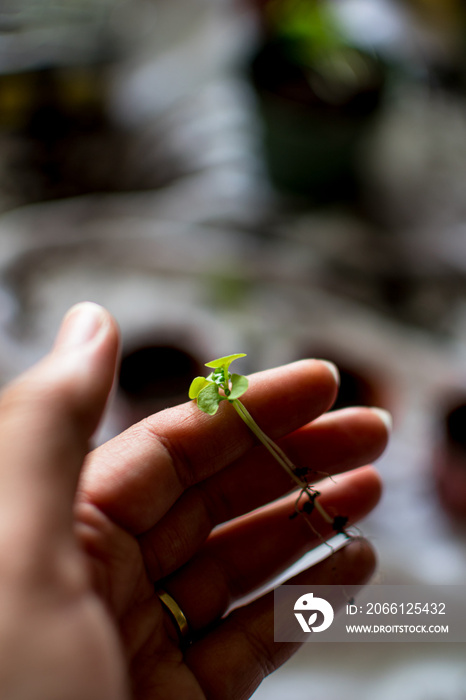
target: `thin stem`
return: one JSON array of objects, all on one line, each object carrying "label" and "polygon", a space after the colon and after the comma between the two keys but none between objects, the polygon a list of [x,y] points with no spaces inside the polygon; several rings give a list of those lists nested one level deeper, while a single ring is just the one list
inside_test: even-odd
[{"label": "thin stem", "polygon": [[[295,466],[277,444],[267,435],[263,432],[244,405],[237,399],[230,401],[239,415],[253,433],[291,477],[300,488],[305,493],[310,497],[309,487],[307,483],[298,478],[294,472]],[[318,501],[314,498],[314,504],[317,510],[328,524],[334,521]]]},{"label": "thin stem", "polygon": [[260,441],[296,483],[299,486],[303,489],[308,485],[302,481],[292,472],[293,466],[281,450],[262,430],[255,421],[241,402],[237,398],[231,402],[234,406],[240,416],[249,428]]},{"label": "thin stem", "polygon": [[300,480],[293,471],[294,467],[293,463],[288,458],[278,445],[267,436],[257,424],[245,407],[238,399],[235,399],[231,402],[240,416],[249,428],[298,485],[302,488],[306,488],[307,483]]},{"label": "thin stem", "polygon": [[[316,497],[313,501],[314,505],[314,506],[327,523],[333,523],[333,521],[332,517],[328,514],[320,503]],[[303,491],[307,493],[307,494],[311,499],[311,495],[308,490],[309,489],[303,489]]]},{"label": "thin stem", "polygon": [[223,367],[223,369],[224,383],[221,385],[224,392],[227,397],[229,396],[230,392],[230,378],[229,374],[228,365]]}]

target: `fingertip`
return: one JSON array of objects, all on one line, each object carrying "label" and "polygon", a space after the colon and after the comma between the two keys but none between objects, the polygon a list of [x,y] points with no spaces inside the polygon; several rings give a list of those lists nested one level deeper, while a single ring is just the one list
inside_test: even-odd
[{"label": "fingertip", "polygon": [[345,476],[351,484],[353,489],[363,495],[364,493],[366,512],[369,512],[376,507],[382,497],[383,487],[383,483],[380,475],[373,465],[365,465],[345,474],[341,475],[344,480]]},{"label": "fingertip", "polygon": [[333,362],[326,360],[317,360],[324,365],[331,374],[337,387],[339,387],[341,382],[340,373],[338,368]]},{"label": "fingertip", "polygon": [[380,475],[373,465],[369,464],[361,467],[358,469],[354,470],[365,483],[365,488],[372,493],[374,498],[378,502],[381,498],[383,487],[383,483]]},{"label": "fingertip", "polygon": [[361,536],[350,538],[338,549],[325,559],[296,575],[288,582],[295,585],[364,585],[369,582],[377,568],[378,562],[375,550],[368,540]]},{"label": "fingertip", "polygon": [[340,385],[340,373],[336,364],[326,359],[308,357],[310,358],[304,358],[295,362],[291,363],[288,367],[295,365],[299,367],[301,365],[311,370],[312,375],[315,375],[316,369],[323,370],[327,374],[332,383],[339,387]]},{"label": "fingertip", "polygon": [[330,409],[336,399],[340,384],[340,374],[337,366],[332,362],[325,359],[317,358],[305,358],[287,366],[290,368],[294,365],[298,368],[301,375],[302,386],[308,385],[309,389],[312,393],[312,398],[316,400],[320,405],[319,413],[323,413]]},{"label": "fingertip", "polygon": [[328,360],[319,358],[313,358],[308,360],[311,366],[312,374],[317,385],[317,377],[320,377],[320,381],[323,383],[327,397],[327,403],[324,410],[330,409],[337,397],[341,381],[339,369],[334,363]]},{"label": "fingertip", "polygon": [[86,301],[73,305],[65,315],[63,319],[54,344],[54,351],[61,351],[80,348],[100,338],[101,334],[106,335],[111,332],[114,334],[117,329],[116,322],[108,311],[100,305],[93,302]]},{"label": "fingertip", "polygon": [[383,424],[387,432],[387,436],[390,436],[393,428],[393,419],[391,413],[385,409],[378,407],[371,407],[370,409],[373,414],[376,415]]},{"label": "fingertip", "polygon": [[[371,461],[381,456],[387,447],[393,430],[393,418],[389,411],[386,410],[379,407],[366,407],[366,416],[372,417],[371,426],[373,433],[377,438],[378,448],[376,453],[370,459]],[[376,421],[372,420],[375,416]]]},{"label": "fingertip", "polygon": [[117,322],[107,309],[96,303],[87,301],[74,304],[64,316],[51,352],[37,365],[31,368],[23,377],[27,382],[25,386],[30,393],[35,385],[39,393],[42,386],[47,386],[47,396],[61,406],[65,413],[73,413],[86,430],[92,433],[100,419],[115,379],[120,343],[120,334]]},{"label": "fingertip", "polygon": [[367,463],[379,458],[386,448],[392,434],[393,422],[391,414],[386,410],[378,407],[358,406],[351,406],[346,408],[335,410],[323,417],[323,424],[330,428],[337,421],[341,428],[340,438],[352,435],[359,445],[364,444],[371,447],[369,453],[366,457]]},{"label": "fingertip", "polygon": [[352,537],[345,546],[336,553],[339,557],[341,566],[345,573],[345,584],[365,584],[371,579],[378,565],[378,561],[376,551],[369,541],[363,537]]},{"label": "fingertip", "polygon": [[368,515],[379,503],[382,493],[382,482],[378,473],[372,465],[367,465],[332,477],[332,481],[327,486],[326,491],[322,490],[323,505],[326,509],[339,514],[348,515],[351,524],[355,523]]}]

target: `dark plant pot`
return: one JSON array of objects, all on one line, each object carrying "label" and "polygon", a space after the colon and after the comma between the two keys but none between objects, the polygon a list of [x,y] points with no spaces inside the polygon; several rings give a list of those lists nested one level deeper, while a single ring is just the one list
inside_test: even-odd
[{"label": "dark plant pot", "polygon": [[278,189],[308,196],[318,201],[353,198],[359,187],[359,168],[362,150],[369,131],[379,110],[384,87],[384,71],[378,60],[371,56],[359,54],[370,65],[372,79],[337,103],[328,101],[313,90],[309,80],[311,71],[290,60],[288,50],[283,44],[268,42],[260,49],[251,62],[251,77],[258,99],[259,112],[263,129],[264,157],[271,181]]},{"label": "dark plant pot", "polygon": [[435,486],[441,506],[450,516],[459,521],[466,522],[466,431],[465,427],[466,415],[466,395],[456,399],[440,417],[441,433],[439,443],[435,452],[434,467],[434,480]]},{"label": "dark plant pot", "polygon": [[203,366],[192,352],[179,343],[168,338],[147,338],[140,343],[127,350],[123,353],[118,379],[121,430],[156,412],[188,401],[188,387],[194,378],[203,372]]},{"label": "dark plant pot", "polygon": [[324,358],[334,363],[338,368],[340,379],[340,384],[337,396],[330,410],[332,411],[355,406],[378,407],[385,409],[396,416],[399,408],[398,389],[394,380],[378,363],[369,365],[366,357],[352,357],[335,349],[332,344],[317,344],[309,346],[305,344],[299,348],[294,360],[298,360],[304,357]]}]

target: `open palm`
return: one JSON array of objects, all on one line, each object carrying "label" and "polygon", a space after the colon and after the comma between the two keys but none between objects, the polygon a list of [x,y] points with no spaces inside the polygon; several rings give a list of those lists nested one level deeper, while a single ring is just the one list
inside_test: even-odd
[{"label": "open palm", "polygon": [[[262,679],[288,658],[298,646],[273,641],[273,597],[266,593],[249,602],[243,600],[333,533],[318,514],[290,519],[296,497],[289,477],[256,441],[229,405],[222,405],[216,417],[207,417],[190,402],[147,418],[86,456],[88,441],[102,413],[113,381],[119,336],[112,318],[100,308],[87,304],[75,308],[65,320],[52,353],[5,391],[0,406],[0,448],[3,458],[0,470],[0,512],[7,513],[0,524],[3,596],[0,606],[9,610],[0,637],[0,687],[2,694],[13,687],[16,697],[53,700],[107,700],[248,699]],[[261,427],[282,446],[296,464],[311,467],[320,480],[325,473],[341,475],[318,486],[322,503],[330,514],[344,514],[353,522],[366,515],[379,499],[380,482],[372,467],[360,467],[380,455],[387,441],[387,427],[377,410],[355,408],[323,415],[335,398],[338,383],[328,363],[307,360],[252,376],[244,402]],[[374,552],[360,538],[297,577],[299,583],[364,583],[374,568]],[[166,589],[185,613],[190,625],[190,644],[182,643],[155,590]],[[28,611],[28,624],[17,630],[13,610]],[[3,672],[1,659],[9,658],[8,672]]]}]

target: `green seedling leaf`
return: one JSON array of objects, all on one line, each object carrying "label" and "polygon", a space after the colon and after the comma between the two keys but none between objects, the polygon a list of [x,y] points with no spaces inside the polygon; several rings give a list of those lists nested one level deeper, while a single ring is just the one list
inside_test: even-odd
[{"label": "green seedling leaf", "polygon": [[[316,498],[321,494],[308,486],[307,479],[308,468],[296,467],[278,445],[265,434],[246,408],[239,399],[248,389],[248,379],[243,375],[229,373],[229,367],[233,360],[247,356],[243,353],[218,358],[205,365],[213,370],[207,378],[199,376],[192,381],[189,390],[189,397],[197,401],[198,408],[209,415],[216,415],[220,402],[227,400],[256,437],[301,489],[295,505],[295,512],[289,516],[291,520],[301,514],[309,515],[316,509],[327,523],[331,523],[334,531],[351,537],[346,530],[348,517],[338,515],[332,518]],[[307,496],[307,500],[301,509],[298,508],[302,496]]]},{"label": "green seedling leaf", "polygon": [[222,368],[228,369],[229,365],[235,360],[247,356],[243,353],[238,353],[240,354],[235,354],[219,358],[208,363],[204,366],[215,369]]},{"label": "green seedling leaf", "polygon": [[189,399],[195,399],[199,396],[200,391],[210,383],[208,379],[201,376],[197,376],[192,382],[189,389]]},{"label": "green seedling leaf", "polygon": [[242,375],[234,374],[231,377],[231,389],[229,394],[228,399],[231,400],[237,399],[245,393],[248,388],[249,383],[247,377]]},{"label": "green seedling leaf", "polygon": [[219,394],[219,390],[217,385],[209,381],[203,389],[201,389],[197,397],[197,404],[200,409],[209,415],[214,415],[218,409],[220,401],[225,399]]}]

